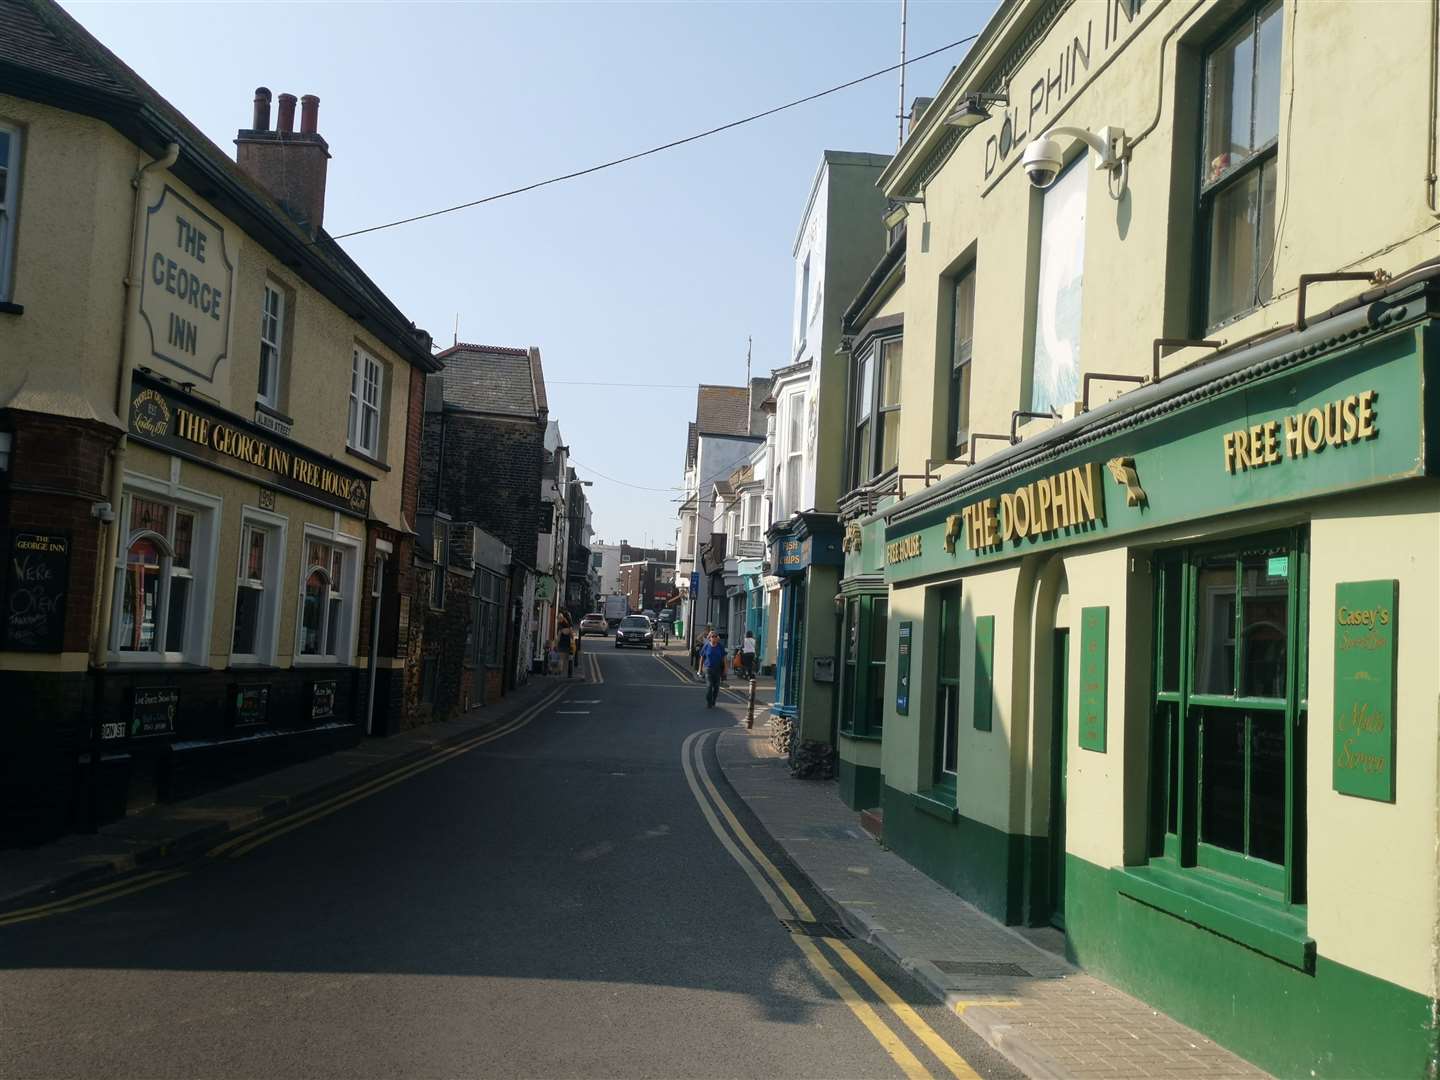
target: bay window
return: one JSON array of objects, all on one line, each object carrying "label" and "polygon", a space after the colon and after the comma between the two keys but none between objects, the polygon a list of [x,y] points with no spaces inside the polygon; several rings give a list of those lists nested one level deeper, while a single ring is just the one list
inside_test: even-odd
[{"label": "bay window", "polygon": [[1272,0],[1248,11],[1206,56],[1204,66],[1204,108],[1200,187],[1201,216],[1205,254],[1205,327],[1214,327],[1239,316],[1270,299],[1273,293],[1276,191],[1280,105],[1281,52],[1283,33],[1281,2]]},{"label": "bay window", "polygon": [[855,382],[852,394],[854,439],[851,487],[858,487],[898,466],[898,443],[900,411],[902,340],[898,335],[874,341],[863,349],[855,366]]}]

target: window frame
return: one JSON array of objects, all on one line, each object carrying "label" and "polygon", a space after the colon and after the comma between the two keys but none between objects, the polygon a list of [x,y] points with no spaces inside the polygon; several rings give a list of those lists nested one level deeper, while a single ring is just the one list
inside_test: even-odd
[{"label": "window frame", "polygon": [[[952,806],[958,780],[960,726],[961,640],[962,583],[955,581],[938,587],[935,599],[938,634],[935,657],[934,747],[932,752],[931,773],[932,787],[950,793]],[[954,749],[954,768],[947,768],[950,748]],[[947,671],[946,654],[953,658]]]},{"label": "window frame", "polygon": [[[886,407],[882,402],[885,367],[885,349],[893,344],[899,351],[898,363],[903,377],[903,330],[889,333],[878,333],[865,342],[864,347],[855,354],[851,376],[853,389],[850,423],[853,445],[850,462],[851,490],[898,471],[898,418],[903,406],[903,395],[898,394],[896,403]],[[886,414],[896,413],[896,463],[881,468]],[[868,399],[870,408],[862,413],[862,405]]]},{"label": "window frame", "polygon": [[13,277],[15,262],[14,255],[18,237],[18,210],[22,172],[20,164],[24,145],[24,132],[17,124],[0,121],[0,132],[9,137],[9,151],[4,160],[0,160],[0,172],[5,180],[0,186],[0,304],[13,301]]},{"label": "window frame", "polygon": [[1276,134],[1238,164],[1228,165],[1214,176],[1207,176],[1210,162],[1216,160],[1209,145],[1214,98],[1211,79],[1211,64],[1215,57],[1248,22],[1252,50],[1249,122],[1253,139],[1257,109],[1255,100],[1260,68],[1255,62],[1262,16],[1273,9],[1281,20],[1277,77],[1282,70],[1286,26],[1283,0],[1253,0],[1206,41],[1199,62],[1201,114],[1196,142],[1197,170],[1196,204],[1198,236],[1196,277],[1197,327],[1202,336],[1245,317],[1274,299],[1273,277],[1277,236],[1272,235],[1268,260],[1272,283],[1268,295],[1260,296],[1260,284],[1266,265],[1260,261],[1262,214],[1256,214],[1250,302],[1219,318],[1211,316],[1215,202],[1255,176],[1263,203],[1264,171],[1278,172],[1283,92],[1276,92]]},{"label": "window frame", "polygon": [[[275,659],[284,585],[288,529],[288,518],[252,507],[244,507],[242,511],[239,550],[237,557],[236,590],[232,608],[230,665],[272,665]],[[235,635],[239,620],[240,590],[257,588],[247,574],[249,536],[256,531],[263,533],[267,540],[259,589],[263,593],[260,608],[256,618],[255,650],[249,652],[236,650]]]},{"label": "window frame", "polygon": [[[948,412],[947,417],[947,458],[954,460],[963,456],[968,448],[970,434],[969,421],[970,394],[973,383],[973,350],[975,319],[976,265],[972,262],[957,274],[951,284],[952,315]],[[960,295],[962,287],[969,284],[969,337],[961,338]],[[961,428],[962,416],[966,424]]]},{"label": "window frame", "polygon": [[[293,664],[299,666],[336,666],[349,664],[354,655],[358,627],[360,539],[334,530],[306,525],[302,539],[300,569],[295,620]],[[336,647],[332,652],[304,653],[306,588],[312,575],[318,570],[326,579],[326,591],[322,607],[320,637],[322,649],[333,641]],[[310,560],[310,549],[317,542],[328,549],[324,567]],[[340,582],[334,580],[334,554],[342,554]],[[333,603],[338,600],[340,604],[338,627],[332,621]]]},{"label": "window frame", "polygon": [[787,392],[784,399],[786,420],[785,431],[785,446],[781,470],[784,486],[784,498],[787,518],[802,509],[800,504],[804,480],[805,431],[807,390],[802,387]]},{"label": "window frame", "polygon": [[[284,345],[287,311],[287,291],[277,282],[267,277],[263,285],[260,334],[259,367],[256,396],[257,402],[273,410],[280,409],[281,370],[284,360]],[[273,338],[267,335],[267,327],[273,319]],[[275,310],[271,312],[270,299],[273,295],[276,302]],[[267,368],[266,348],[273,351]]]},{"label": "window frame", "polygon": [[[385,383],[385,367],[382,361],[358,344],[353,347],[347,430],[347,448],[376,460],[380,460],[384,413]],[[374,424],[372,436],[368,443],[364,438],[364,425],[367,413],[373,414]],[[366,397],[372,385],[374,390],[373,402]],[[375,378],[370,378],[372,370]]]},{"label": "window frame", "polygon": [[879,739],[883,734],[885,700],[884,691],[888,647],[889,595],[865,593],[847,597],[842,632],[842,676],[840,714],[840,730],[849,737],[860,739]]},{"label": "window frame", "polygon": [[[1218,542],[1156,551],[1150,560],[1154,577],[1151,745],[1149,828],[1151,862],[1243,889],[1252,897],[1298,909],[1305,905],[1305,766],[1308,712],[1309,535],[1303,526]],[[1244,558],[1279,551],[1287,557],[1285,683],[1281,697],[1246,695],[1243,672],[1244,649],[1236,647],[1231,658],[1233,684],[1229,695],[1197,691],[1199,605],[1198,578],[1202,564],[1225,558],[1235,565],[1233,620],[1236,646],[1243,640],[1245,609]],[[1215,728],[1222,717],[1238,717],[1243,725],[1242,850],[1217,845],[1204,839],[1204,760],[1207,718]],[[1284,861],[1280,864],[1251,853],[1252,768],[1256,714],[1278,717],[1285,736],[1282,840]],[[1172,613],[1167,603],[1179,600]]]},{"label": "window frame", "polygon": [[429,608],[434,611],[444,611],[446,586],[450,548],[449,525],[440,519],[435,519],[432,540],[432,570],[428,595]]},{"label": "window frame", "polygon": [[[119,664],[203,664],[208,658],[209,631],[213,609],[216,556],[216,523],[222,505],[220,499],[136,474],[126,473],[117,528],[113,529],[112,566],[114,597],[106,650],[110,661]],[[157,543],[161,551],[160,585],[156,595],[153,639],[158,648],[125,650],[119,649],[129,552],[137,541],[149,538]],[[179,649],[168,649],[171,589],[175,579],[189,581]],[[135,528],[130,525],[136,497],[165,505],[167,512],[164,534],[148,528]],[[192,517],[188,566],[175,567],[175,522],[182,511]]]}]

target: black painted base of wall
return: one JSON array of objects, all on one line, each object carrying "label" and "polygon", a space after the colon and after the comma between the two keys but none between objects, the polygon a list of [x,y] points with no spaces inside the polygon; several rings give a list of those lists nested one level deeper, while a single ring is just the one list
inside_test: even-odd
[{"label": "black painted base of wall", "polygon": [[[355,744],[362,737],[367,673],[363,668],[320,667],[275,670],[111,669],[104,672],[0,672],[0,701],[5,702],[0,739],[0,848],[45,843],[69,832],[90,829],[150,803],[184,799]],[[178,694],[173,731],[145,736],[129,734],[134,692],[145,689],[168,689]],[[236,703],[241,689],[268,687],[268,706],[261,717],[241,715]],[[388,671],[377,682],[377,705],[389,699],[393,689]],[[91,742],[108,725],[123,737]],[[315,683],[334,683],[333,695],[316,696]]]},{"label": "black painted base of wall", "polygon": [[840,799],[850,808],[857,811],[876,808],[881,805],[881,791],[883,784],[883,775],[878,768],[860,765],[847,760],[842,755],[839,760],[837,777]]}]

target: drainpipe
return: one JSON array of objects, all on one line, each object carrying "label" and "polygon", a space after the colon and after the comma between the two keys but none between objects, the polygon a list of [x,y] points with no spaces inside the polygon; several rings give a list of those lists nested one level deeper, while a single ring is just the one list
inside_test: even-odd
[{"label": "drainpipe", "polygon": [[1437,127],[1440,123],[1437,107],[1440,103],[1440,0],[1432,0],[1431,7],[1429,52],[1429,105],[1427,118],[1428,130],[1425,183],[1427,208],[1432,216],[1440,217],[1440,202],[1437,198],[1437,172],[1440,168],[1440,164],[1437,160],[1437,144],[1440,140],[1437,136]]},{"label": "drainpipe", "polygon": [[130,332],[138,302],[138,289],[142,274],[140,242],[145,200],[145,176],[152,171],[172,168],[178,159],[180,146],[173,142],[168,144],[163,155],[138,168],[130,181],[134,191],[128,274],[123,281],[124,291],[120,340],[120,353],[115,398],[115,410],[122,423],[122,434],[111,456],[111,473],[109,489],[111,521],[102,527],[99,623],[91,635],[91,667],[104,669],[108,663],[108,636],[114,604],[115,580],[113,561],[115,542],[124,527],[119,518],[122,503],[124,464],[128,443],[128,400],[133,369]]}]

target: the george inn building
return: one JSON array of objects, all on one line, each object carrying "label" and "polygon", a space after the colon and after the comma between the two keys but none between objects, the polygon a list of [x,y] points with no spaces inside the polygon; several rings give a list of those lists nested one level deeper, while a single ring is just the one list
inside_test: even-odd
[{"label": "the george inn building", "polygon": [[[1440,208],[1437,204],[1437,3],[1006,0],[925,110],[879,181],[891,204],[892,245],[846,313],[851,388],[840,608],[840,791],[903,858],[1000,920],[1059,929],[1076,962],[1280,1076],[1432,1076],[1436,1057],[1440,647]],[[894,463],[875,456],[894,425]],[[898,379],[898,403],[878,391]]]},{"label": "the george inn building", "polygon": [[4,571],[0,591],[0,828],[6,841],[36,840],[83,822],[353,742],[362,732],[404,725],[404,663],[424,373],[438,370],[427,335],[415,328],[322,229],[328,146],[317,130],[319,99],[280,94],[273,128],[271,92],[261,89],[231,158],[49,0],[0,0],[0,535]]}]

